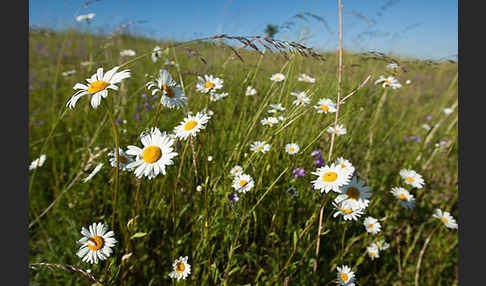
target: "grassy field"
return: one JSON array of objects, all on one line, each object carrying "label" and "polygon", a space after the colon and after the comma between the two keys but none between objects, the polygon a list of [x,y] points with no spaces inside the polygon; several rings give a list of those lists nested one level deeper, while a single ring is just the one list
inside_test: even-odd
[{"label": "grassy field", "polygon": [[[30,171],[29,200],[30,285],[93,285],[96,279],[105,285],[333,285],[337,283],[337,266],[349,265],[356,274],[356,285],[458,285],[458,230],[448,228],[432,215],[437,208],[449,212],[457,219],[458,178],[457,139],[457,64],[448,62],[435,63],[398,58],[399,69],[390,70],[384,57],[344,52],[342,98],[352,92],[371,74],[370,80],[340,105],[338,121],[348,132],[334,138],[332,156],[328,162],[331,136],[326,130],[334,124],[335,113],[321,114],[313,107],[321,97],[337,101],[337,53],[323,53],[323,61],[287,52],[288,58],[277,52],[261,54],[251,49],[237,49],[243,61],[225,44],[217,41],[189,43],[170,48],[174,44],[127,35],[104,37],[69,30],[61,33],[31,32],[29,38],[29,149],[31,161],[46,153],[45,164]],[[201,131],[191,140],[176,140],[173,147],[178,154],[166,171],[152,179],[138,179],[133,172],[113,169],[107,155],[115,149],[114,130],[123,151],[130,145],[141,147],[140,134],[152,126],[171,134],[190,110],[194,115],[206,107],[214,113]],[[318,149],[327,166],[342,156],[355,166],[355,176],[373,189],[369,205],[357,221],[333,217],[336,192],[322,193],[311,188],[317,168],[311,153]],[[75,92],[73,86],[92,76],[100,66],[106,71],[118,65],[130,70],[132,76],[117,84],[119,91],[110,90],[97,109],[91,108],[89,95],[81,97],[74,109],[66,109],[66,104]],[[93,265],[77,256],[81,228],[101,221],[115,233],[116,244],[110,257]],[[164,67],[181,84],[188,99],[184,109],[170,109],[160,104],[160,93],[155,99],[145,84]],[[222,90],[229,95],[215,102],[196,90],[197,75],[211,74],[224,80]],[[232,187],[233,177],[229,172],[237,164],[254,179],[254,186],[248,193],[239,193]],[[170,279],[174,260],[186,255],[192,271],[185,280]],[[404,209],[390,192],[393,187],[404,187],[416,198],[415,209]],[[425,185],[420,190],[407,185],[398,172],[402,169],[413,169],[424,177]],[[270,127],[259,122],[269,115],[270,104],[282,104],[287,110],[278,113],[286,119]],[[382,238],[391,245],[373,261],[367,253],[367,246]],[[377,218],[383,228],[376,236],[367,232],[362,222],[368,215]],[[403,86],[397,90],[373,84],[382,75],[396,77]],[[311,103],[304,106],[293,105],[295,91],[306,91]],[[265,141],[272,146],[266,154],[249,150],[253,141]],[[162,57],[154,64],[149,53],[157,44],[163,49]],[[321,205],[323,208],[319,252],[316,260],[316,246]],[[301,151],[293,155],[284,152],[287,143],[297,143]],[[315,77],[315,84],[296,80],[301,72]],[[122,49],[133,49],[138,55],[127,58],[119,56]],[[280,71],[287,79],[274,83],[269,78]],[[83,181],[100,162],[103,167],[88,181]],[[257,95],[244,96],[249,84],[257,90]],[[303,167],[306,175],[295,178],[292,171]],[[287,190],[294,186],[299,196],[290,196]],[[229,194],[238,194],[239,200],[235,202],[229,200]],[[455,111],[446,115],[443,110],[450,107]],[[65,77],[62,73],[70,70],[77,71]],[[91,65],[80,65],[90,59]]]}]

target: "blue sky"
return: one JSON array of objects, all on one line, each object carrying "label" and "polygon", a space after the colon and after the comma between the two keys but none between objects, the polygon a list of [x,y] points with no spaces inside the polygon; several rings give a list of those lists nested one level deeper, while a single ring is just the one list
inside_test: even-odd
[{"label": "blue sky", "polygon": [[[73,27],[85,28],[86,23],[82,24],[75,21],[75,16],[80,14],[95,13],[96,17],[92,21],[92,28],[108,33],[120,25],[130,21],[143,20],[148,22],[131,26],[131,31],[158,39],[187,40],[222,33],[247,36],[262,35],[267,24],[283,25],[290,22],[295,23],[291,29],[282,29],[274,38],[297,41],[303,34],[309,36],[305,44],[320,50],[332,50],[338,47],[338,1],[318,0],[240,0],[184,1],[106,0],[93,2],[76,14],[85,1],[49,0],[29,0],[29,26],[47,27],[58,29]],[[359,52],[373,50],[383,52],[390,52],[401,56],[428,59],[438,59],[458,54],[458,0],[343,0],[343,14],[344,49]],[[307,11],[324,19],[326,23],[310,18],[306,21],[292,16]]]}]

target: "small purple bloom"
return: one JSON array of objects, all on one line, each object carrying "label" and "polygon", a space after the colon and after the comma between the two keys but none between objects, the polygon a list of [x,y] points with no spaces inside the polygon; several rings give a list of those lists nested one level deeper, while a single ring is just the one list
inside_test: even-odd
[{"label": "small purple bloom", "polygon": [[410,137],[406,136],[405,135],[404,139],[407,143],[408,142],[412,139]]},{"label": "small purple bloom", "polygon": [[40,126],[43,126],[45,122],[44,120],[40,120],[36,123]]},{"label": "small purple bloom", "polygon": [[118,126],[119,125],[121,121],[117,118],[116,120],[115,118],[115,122]]},{"label": "small purple bloom", "polygon": [[228,197],[228,199],[232,202],[237,202],[239,200],[239,196],[238,198],[237,194],[231,193]]},{"label": "small purple bloom", "polygon": [[140,115],[138,112],[133,115],[133,116],[135,120],[139,120],[140,119]]},{"label": "small purple bloom", "polygon": [[147,96],[146,92],[145,94],[144,92],[142,95],[142,98],[146,98]]},{"label": "small purple bloom", "polygon": [[442,146],[446,145],[447,143],[447,141],[440,141],[440,143],[438,143]]},{"label": "small purple bloom", "polygon": [[301,177],[305,176],[305,170],[302,168],[298,168],[294,169],[292,173],[294,174],[294,178],[296,179],[300,176],[303,176]]},{"label": "small purple bloom", "polygon": [[152,98],[152,100],[154,100],[158,99],[158,95],[154,95]]},{"label": "small purple bloom", "polygon": [[429,115],[424,118],[427,120],[431,120],[432,116]]},{"label": "small purple bloom", "polygon": [[146,106],[145,109],[145,111],[150,111],[151,110],[150,106]]},{"label": "small purple bloom", "polygon": [[137,112],[140,112],[141,111],[141,107],[142,106],[138,105],[136,107]]},{"label": "small purple bloom", "polygon": [[421,142],[421,139],[419,137],[415,137],[414,140],[416,142]]},{"label": "small purple bloom", "polygon": [[319,168],[324,166],[325,164],[325,162],[321,155],[320,154],[319,159],[318,157],[315,161],[314,159],[314,163],[318,168],[319,166]]},{"label": "small purple bloom", "polygon": [[319,155],[321,155],[320,151],[318,150],[314,150],[311,154],[312,157]]}]

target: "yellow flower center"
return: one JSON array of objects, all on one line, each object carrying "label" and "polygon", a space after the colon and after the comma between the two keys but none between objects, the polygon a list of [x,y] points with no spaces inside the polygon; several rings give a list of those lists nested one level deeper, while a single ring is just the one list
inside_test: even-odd
[{"label": "yellow flower center", "polygon": [[272,125],[274,123],[270,121],[268,121],[264,124],[268,125]]},{"label": "yellow flower center", "polygon": [[335,172],[331,172],[333,171],[325,173],[322,177],[323,181],[328,182],[332,182],[336,180],[338,176],[339,175]]},{"label": "yellow flower center", "polygon": [[192,120],[192,121],[187,122],[184,126],[184,130],[188,131],[193,129],[198,123],[197,122]]},{"label": "yellow flower center", "polygon": [[413,182],[414,182],[414,178],[410,177],[405,178],[408,180],[406,181]]},{"label": "yellow flower center", "polygon": [[171,98],[174,97],[175,94],[172,88],[166,85],[162,85],[162,89],[165,91],[165,95]]},{"label": "yellow flower center", "polygon": [[263,150],[265,148],[262,146],[258,146],[257,149],[259,150]]},{"label": "yellow flower center", "polygon": [[183,262],[178,262],[176,265],[176,269],[174,270],[178,273],[180,273],[184,272],[185,268],[185,266]]},{"label": "yellow flower center", "polygon": [[343,162],[341,165],[341,169],[342,167],[343,169],[347,167],[346,166]]},{"label": "yellow flower center", "polygon": [[325,105],[321,105],[320,108],[320,109],[327,112],[329,109],[329,107]]},{"label": "yellow flower center", "polygon": [[206,82],[205,85],[206,88],[211,89],[215,87],[215,84],[211,82]]},{"label": "yellow flower center", "polygon": [[93,243],[95,244],[93,245],[89,243],[88,244],[88,248],[93,251],[96,251],[102,248],[104,243],[103,238],[99,236],[94,236],[87,239]]},{"label": "yellow flower center", "polygon": [[369,229],[370,228],[373,228],[375,226],[372,224],[368,224]]},{"label": "yellow flower center", "polygon": [[349,281],[348,280],[348,275],[345,273],[341,273],[340,276],[341,276],[341,280],[345,282]]},{"label": "yellow flower center", "polygon": [[88,88],[88,92],[93,93],[95,93],[105,89],[106,87],[110,85],[108,82],[100,81],[96,81],[92,83],[91,83],[89,87]]},{"label": "yellow flower center", "polygon": [[449,221],[443,217],[440,219],[445,223],[447,223]]},{"label": "yellow flower center", "polygon": [[385,80],[384,83],[384,85],[391,85],[391,82],[389,80]]},{"label": "yellow flower center", "polygon": [[355,199],[355,200],[359,198],[360,194],[359,190],[358,189],[354,187],[349,187],[351,188],[348,188],[346,193],[349,199]]},{"label": "yellow flower center", "polygon": [[336,128],[335,131],[336,134],[340,132],[340,130]]},{"label": "yellow flower center", "polygon": [[375,252],[371,252],[370,254],[373,258],[375,256]]},{"label": "yellow flower center", "polygon": [[347,209],[341,208],[341,209],[344,213],[348,214],[352,213],[352,209]]},{"label": "yellow flower center", "polygon": [[241,180],[239,183],[240,187],[243,187],[247,185],[248,183],[249,182],[245,180]]},{"label": "yellow flower center", "polygon": [[289,151],[294,152],[295,150],[295,148],[294,147],[290,147],[289,150]]},{"label": "yellow flower center", "polygon": [[162,155],[161,149],[159,147],[155,146],[149,146],[147,147],[146,147],[142,154],[142,157],[145,162],[149,163],[153,163],[160,159],[160,158]]},{"label": "yellow flower center", "polygon": [[398,197],[400,200],[407,200],[406,196],[402,194],[399,194]]},{"label": "yellow flower center", "polygon": [[299,102],[301,102],[301,103],[305,101],[301,98],[299,98]]},{"label": "yellow flower center", "polygon": [[276,82],[277,81],[280,81],[280,77],[276,76],[278,77],[275,77]]}]

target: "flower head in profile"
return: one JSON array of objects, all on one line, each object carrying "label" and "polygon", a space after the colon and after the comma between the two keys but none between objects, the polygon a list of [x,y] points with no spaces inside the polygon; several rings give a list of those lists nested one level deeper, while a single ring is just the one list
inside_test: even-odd
[{"label": "flower head in profile", "polygon": [[370,216],[365,218],[363,223],[365,227],[367,232],[376,235],[381,229],[381,225],[377,219]]},{"label": "flower head in profile", "polygon": [[73,70],[69,70],[62,73],[62,76],[66,77],[68,76],[76,73],[76,71],[74,68]]},{"label": "flower head in profile", "polygon": [[390,245],[384,240],[382,239],[375,242],[375,243],[379,250],[382,251],[388,249]]},{"label": "flower head in profile", "polygon": [[198,81],[196,85],[196,90],[202,93],[208,93],[213,92],[223,87],[223,80],[212,75],[204,75],[204,78],[200,76],[198,76]]},{"label": "flower head in profile", "polygon": [[314,83],[315,82],[315,78],[312,77],[306,74],[303,73],[299,75],[298,80],[299,81],[310,83]]},{"label": "flower head in profile", "polygon": [[[130,155],[126,153],[125,152],[123,149],[119,148],[119,169],[122,170],[131,170],[127,168],[127,165],[133,162],[134,161],[133,156]],[[114,149],[114,151],[107,154],[111,157],[110,158],[109,160],[112,167],[116,168],[116,149]]]},{"label": "flower head in profile", "polygon": [[243,168],[241,166],[237,165],[236,165],[230,170],[230,173],[232,176],[236,176],[242,173],[243,172]]},{"label": "flower head in profile", "polygon": [[319,177],[313,181],[314,188],[320,190],[322,194],[324,192],[328,193],[331,190],[338,193],[342,192],[339,188],[349,183],[351,175],[338,166],[337,167],[334,163],[330,166],[326,165],[326,166],[318,168],[315,172],[312,172],[313,175],[317,175]]},{"label": "flower head in profile", "polygon": [[[303,92],[301,92],[301,94],[297,96],[297,97],[293,102],[294,105],[300,106],[304,106],[310,103],[310,98]],[[302,94],[303,93],[305,94]]]},{"label": "flower head in profile", "polygon": [[367,252],[372,261],[373,260],[376,258],[379,258],[379,251],[380,251],[378,247],[375,243],[372,243],[371,245],[367,247]]},{"label": "flower head in profile", "polygon": [[174,132],[177,137],[184,140],[191,136],[194,137],[200,130],[205,129],[205,125],[211,117],[205,113],[201,111],[194,115],[188,115],[181,124],[175,127]]},{"label": "flower head in profile", "polygon": [[76,243],[81,244],[79,251],[77,252],[77,256],[81,258],[85,262],[96,264],[100,261],[105,260],[111,255],[112,249],[117,242],[114,236],[114,231],[108,231],[108,227],[104,224],[100,222],[101,223],[94,223],[87,228],[83,227],[82,226],[81,233],[84,236]]},{"label": "flower head in profile", "polygon": [[268,110],[268,113],[276,113],[281,111],[285,111],[287,109],[284,107],[279,103],[280,104],[269,104],[269,106],[273,109]]},{"label": "flower head in profile", "polygon": [[458,224],[457,224],[455,219],[451,216],[449,212],[443,212],[443,211],[439,209],[435,209],[433,216],[434,217],[440,219],[441,221],[447,228],[456,229],[458,228]]},{"label": "flower head in profile", "polygon": [[275,117],[268,117],[266,118],[265,118],[261,120],[261,124],[265,126],[269,126],[271,127],[275,124],[279,122],[279,120]]},{"label": "flower head in profile", "polygon": [[415,200],[412,194],[409,193],[406,189],[399,187],[396,187],[392,188],[391,192],[398,200],[400,205],[406,209],[411,209],[415,207]]},{"label": "flower head in profile", "polygon": [[392,76],[390,76],[386,78],[382,75],[381,75],[378,80],[375,81],[375,85],[381,83],[383,88],[390,87],[393,89],[401,88],[402,86],[397,79],[396,79]]},{"label": "flower head in profile", "polygon": [[325,98],[321,98],[318,102],[316,106],[314,106],[318,113],[322,113],[326,114],[328,113],[332,113],[336,112],[336,105],[331,99]]},{"label": "flower head in profile", "polygon": [[96,109],[101,103],[101,98],[106,98],[108,94],[108,89],[118,90],[118,87],[114,84],[120,83],[124,79],[130,77],[130,73],[129,70],[125,70],[118,72],[119,67],[117,66],[105,73],[103,73],[103,68],[98,68],[97,72],[90,78],[85,80],[90,84],[86,85],[80,83],[76,83],[73,88],[74,90],[78,90],[67,103],[67,107],[73,109],[75,106],[78,99],[85,95],[91,95],[91,106]]},{"label": "flower head in profile", "polygon": [[256,94],[257,93],[256,89],[251,86],[248,86],[245,93],[245,96],[252,96]]},{"label": "flower head in profile", "polygon": [[272,75],[270,79],[271,80],[276,82],[280,82],[284,80],[285,80],[285,75],[284,75],[280,73],[275,73],[277,74]]},{"label": "flower head in profile", "polygon": [[140,135],[140,139],[143,145],[142,149],[136,146],[129,145],[126,153],[136,157],[135,161],[127,165],[126,167],[133,170],[136,177],[140,178],[145,175],[148,179],[152,179],[160,174],[165,175],[166,173],[166,166],[173,165],[173,161],[172,159],[178,155],[173,149],[174,140],[165,132],[161,132],[158,128],[154,127],[148,132],[145,132]]},{"label": "flower head in profile", "polygon": [[96,14],[94,13],[87,13],[89,14],[80,15],[76,17],[76,19],[79,23],[80,22],[84,20],[88,21],[94,18]]},{"label": "flower head in profile", "polygon": [[130,49],[125,49],[127,50],[123,50],[120,52],[120,56],[125,57],[135,56],[136,54],[136,52]]},{"label": "flower head in profile", "polygon": [[444,108],[443,111],[446,115],[448,115],[452,113],[453,113],[454,110],[451,108]]},{"label": "flower head in profile", "polygon": [[162,51],[160,47],[161,46],[155,46],[151,54],[151,58],[154,63],[158,61],[162,56]]},{"label": "flower head in profile", "polygon": [[416,172],[413,170],[405,169],[401,169],[399,175],[403,178],[405,183],[417,188],[421,189],[425,183],[421,175]]},{"label": "flower head in profile", "polygon": [[338,273],[337,274],[337,278],[339,282],[340,285],[350,286],[354,286],[355,276],[354,272],[352,272],[350,267],[346,265],[342,265],[341,268],[339,265],[337,268]]},{"label": "flower head in profile", "polygon": [[187,103],[187,98],[181,88],[172,78],[170,74],[167,70],[164,69],[159,71],[159,77],[153,81],[149,81],[146,85],[148,89],[152,89],[152,95],[161,94],[161,104],[169,108],[180,108],[184,107]]},{"label": "flower head in profile", "polygon": [[347,200],[337,203],[334,199],[333,204],[334,208],[338,211],[333,214],[333,217],[338,217],[336,216],[342,215],[344,220],[352,220],[357,221],[360,216],[364,213],[364,209],[355,201],[351,200]]},{"label": "flower head in profile", "polygon": [[175,278],[178,280],[182,279],[186,279],[187,277],[191,272],[191,268],[190,264],[187,263],[188,258],[187,256],[183,257],[182,256],[180,257],[174,261],[173,266],[173,271],[169,273],[169,277],[171,278]]},{"label": "flower head in profile", "polygon": [[84,184],[85,183],[89,181],[97,174],[104,164],[103,163],[99,163],[87,177],[83,179]]},{"label": "flower head in profile", "polygon": [[238,175],[234,178],[232,186],[236,191],[241,193],[245,193],[252,189],[254,185],[254,183],[253,179],[250,175],[242,173]]},{"label": "flower head in profile", "polygon": [[265,153],[269,151],[270,149],[270,145],[264,141],[256,141],[252,143],[250,147],[250,150],[254,152],[258,152]]},{"label": "flower head in profile", "polygon": [[29,170],[32,170],[38,167],[41,167],[44,163],[46,159],[46,155],[45,154],[41,154],[40,157],[31,162],[30,167],[29,165]]},{"label": "flower head in profile", "polygon": [[339,136],[346,134],[347,131],[346,130],[343,125],[339,124],[338,123],[335,129],[334,126],[329,126],[327,130],[327,132],[331,134],[333,133]]},{"label": "flower head in profile", "polygon": [[293,155],[299,152],[300,148],[299,147],[296,143],[288,143],[290,144],[286,144],[285,149],[285,151],[289,154]]}]

